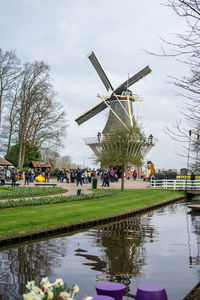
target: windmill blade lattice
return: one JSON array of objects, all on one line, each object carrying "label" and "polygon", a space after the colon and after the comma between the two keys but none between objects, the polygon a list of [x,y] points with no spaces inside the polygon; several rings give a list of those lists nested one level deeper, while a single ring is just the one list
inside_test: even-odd
[{"label": "windmill blade lattice", "polygon": [[107,91],[112,90],[112,91],[114,90],[105,72],[98,59],[97,58],[97,57],[93,51],[92,53],[88,55],[88,57],[98,74],[107,90]]},{"label": "windmill blade lattice", "polygon": [[136,74],[134,75],[123,83],[123,84],[120,85],[118,89],[124,89],[129,87],[147,75],[151,72],[151,68],[150,70],[149,66],[146,66],[146,67]]}]

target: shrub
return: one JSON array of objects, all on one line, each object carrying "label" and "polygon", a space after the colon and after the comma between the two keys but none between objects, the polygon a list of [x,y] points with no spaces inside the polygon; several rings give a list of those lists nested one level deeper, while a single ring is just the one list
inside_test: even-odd
[{"label": "shrub", "polygon": [[175,172],[170,172],[166,173],[167,180],[168,179],[176,179],[177,173]]},{"label": "shrub", "polygon": [[155,173],[155,176],[154,174],[156,181],[158,179],[159,180],[166,179],[167,178],[165,173]]}]

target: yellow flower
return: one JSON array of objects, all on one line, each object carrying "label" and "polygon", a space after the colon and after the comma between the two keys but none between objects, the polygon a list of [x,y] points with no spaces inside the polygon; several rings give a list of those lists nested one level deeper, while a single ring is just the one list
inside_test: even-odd
[{"label": "yellow flower", "polygon": [[48,299],[51,299],[49,300],[53,299],[54,295],[53,292],[49,292],[48,295]]},{"label": "yellow flower", "polygon": [[55,283],[54,283],[56,287],[59,287],[63,285],[64,283],[62,279],[56,279]]},{"label": "yellow flower", "polygon": [[73,288],[74,292],[74,293],[78,293],[79,291],[79,287],[76,283],[76,286],[75,284]]},{"label": "yellow flower", "polygon": [[48,282],[48,277],[44,277],[44,279],[43,277],[40,283],[42,284],[40,285],[46,285],[49,281]]},{"label": "yellow flower", "polygon": [[94,297],[88,296],[86,296],[84,300],[92,300],[93,298]]},{"label": "yellow flower", "polygon": [[24,300],[34,300],[33,296],[31,295],[26,295],[24,298]]},{"label": "yellow flower", "polygon": [[35,286],[35,281],[31,281],[27,283],[26,288],[30,290],[31,291]]},{"label": "yellow flower", "polygon": [[50,282],[46,282],[48,283],[43,286],[43,287],[46,293],[47,291],[48,293],[52,291],[53,287],[53,283],[52,285]]},{"label": "yellow flower", "polygon": [[23,299],[26,300],[42,300],[42,296],[38,294],[35,294],[33,291],[29,293],[23,295]]},{"label": "yellow flower", "polygon": [[68,300],[70,296],[70,294],[66,292],[61,292],[60,295],[61,296],[63,297],[63,300]]},{"label": "yellow flower", "polygon": [[33,292],[36,294],[40,294],[41,290],[36,286],[33,287]]}]

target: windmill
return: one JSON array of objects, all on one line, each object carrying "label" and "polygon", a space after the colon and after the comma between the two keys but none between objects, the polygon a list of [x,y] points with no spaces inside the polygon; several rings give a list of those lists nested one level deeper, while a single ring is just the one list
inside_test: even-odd
[{"label": "windmill", "polygon": [[[103,137],[110,132],[112,132],[117,126],[122,125],[126,127],[133,126],[138,120],[140,115],[143,99],[133,94],[128,88],[150,73],[151,69],[147,66],[143,69],[128,79],[115,89],[113,87],[98,59],[95,53],[91,52],[88,57],[108,92],[112,92],[110,96],[102,96],[99,94],[96,95],[102,100],[94,106],[90,108],[74,120],[80,125],[104,110],[109,107],[109,113],[107,121],[104,128],[102,132]],[[89,138],[85,139],[86,144],[89,145],[97,156],[100,150],[101,133],[98,133],[98,138]],[[148,151],[150,150],[150,146],[154,146],[152,139],[148,146]],[[136,109],[136,104],[140,104],[140,108]],[[134,110],[132,103],[134,103]]]}]

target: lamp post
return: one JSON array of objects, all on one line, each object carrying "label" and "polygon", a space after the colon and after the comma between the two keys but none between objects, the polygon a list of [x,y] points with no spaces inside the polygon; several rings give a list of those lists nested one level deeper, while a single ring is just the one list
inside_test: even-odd
[{"label": "lamp post", "polygon": [[99,131],[97,134],[98,143],[102,142],[101,141],[101,133]]},{"label": "lamp post", "polygon": [[[189,130],[189,140],[188,153],[187,162],[186,177],[186,191],[187,189],[187,183],[188,171],[189,163],[190,155],[191,139],[192,134],[195,134],[197,136],[197,140],[199,140],[200,135],[200,131],[198,130]],[[198,146],[197,148],[197,154],[198,156]],[[197,163],[197,156],[196,157],[196,165]]]},{"label": "lamp post", "polygon": [[151,133],[148,138],[148,144],[152,144],[153,142],[153,135]]},{"label": "lamp post", "polygon": [[187,192],[187,183],[188,171],[189,163],[190,153],[191,139],[192,130],[189,130],[189,141],[188,152],[187,161],[186,176],[186,184],[185,189]]},{"label": "lamp post", "polygon": [[199,146],[199,141],[200,135],[198,134],[197,134],[196,149],[196,161],[195,172],[196,170],[196,173],[199,168],[198,164],[198,160]]}]

